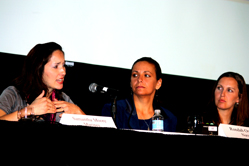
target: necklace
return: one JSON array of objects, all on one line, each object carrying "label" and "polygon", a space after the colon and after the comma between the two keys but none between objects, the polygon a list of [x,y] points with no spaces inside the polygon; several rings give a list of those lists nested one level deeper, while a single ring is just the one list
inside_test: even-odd
[{"label": "necklace", "polygon": [[[150,125],[152,120],[152,116],[149,120],[148,118],[149,122],[149,125],[143,117],[145,117],[141,115],[143,114],[139,115],[141,116],[141,120],[143,120],[147,126],[148,127],[147,130],[150,131]],[[154,112],[153,113],[154,115]]]},{"label": "necklace", "polygon": [[145,122],[147,121],[143,119],[143,120],[146,124],[148,128],[147,130],[150,130],[150,127],[149,127],[151,123],[151,119],[149,119],[150,121],[149,126],[147,122]]}]

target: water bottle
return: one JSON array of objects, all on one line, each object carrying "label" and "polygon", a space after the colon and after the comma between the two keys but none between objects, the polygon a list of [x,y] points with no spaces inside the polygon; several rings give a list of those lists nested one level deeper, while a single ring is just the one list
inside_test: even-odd
[{"label": "water bottle", "polygon": [[157,110],[156,108],[154,116],[152,118],[152,130],[155,131],[164,131],[164,118],[161,114],[161,112],[158,108]]}]

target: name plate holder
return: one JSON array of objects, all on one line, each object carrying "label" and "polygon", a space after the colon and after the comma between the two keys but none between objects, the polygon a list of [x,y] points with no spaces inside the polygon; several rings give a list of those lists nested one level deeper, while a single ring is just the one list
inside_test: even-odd
[{"label": "name plate holder", "polygon": [[111,117],[99,116],[84,115],[70,114],[66,114],[64,113],[61,118],[60,121],[61,124],[68,125],[84,126],[97,127],[115,128],[116,128],[115,124],[112,118]]},{"label": "name plate holder", "polygon": [[249,127],[246,127],[234,125],[220,124],[218,128],[218,135],[220,136],[229,137],[238,138],[249,139]]}]

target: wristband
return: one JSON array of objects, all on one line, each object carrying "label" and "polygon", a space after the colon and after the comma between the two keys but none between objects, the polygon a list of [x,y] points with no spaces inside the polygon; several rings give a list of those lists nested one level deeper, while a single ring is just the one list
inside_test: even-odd
[{"label": "wristband", "polygon": [[25,107],[25,118],[27,118],[27,107]]}]

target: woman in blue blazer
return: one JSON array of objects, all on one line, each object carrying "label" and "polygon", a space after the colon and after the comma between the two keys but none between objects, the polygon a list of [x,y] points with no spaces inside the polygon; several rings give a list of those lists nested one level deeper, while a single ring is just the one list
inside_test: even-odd
[{"label": "woman in blue blazer", "polygon": [[[155,94],[160,88],[162,84],[162,80],[161,75],[162,75],[160,65],[154,59],[147,57],[143,57],[134,62],[131,73],[131,79],[130,84],[133,94],[129,99],[118,100],[116,104],[116,119],[115,121],[117,128],[129,129],[148,130],[152,130],[152,118],[154,114],[154,109],[160,109],[163,117],[164,115],[164,131],[176,131],[177,118],[168,110],[158,105],[155,99]],[[111,109],[111,103],[105,104],[102,110],[102,116],[112,116]]]}]

